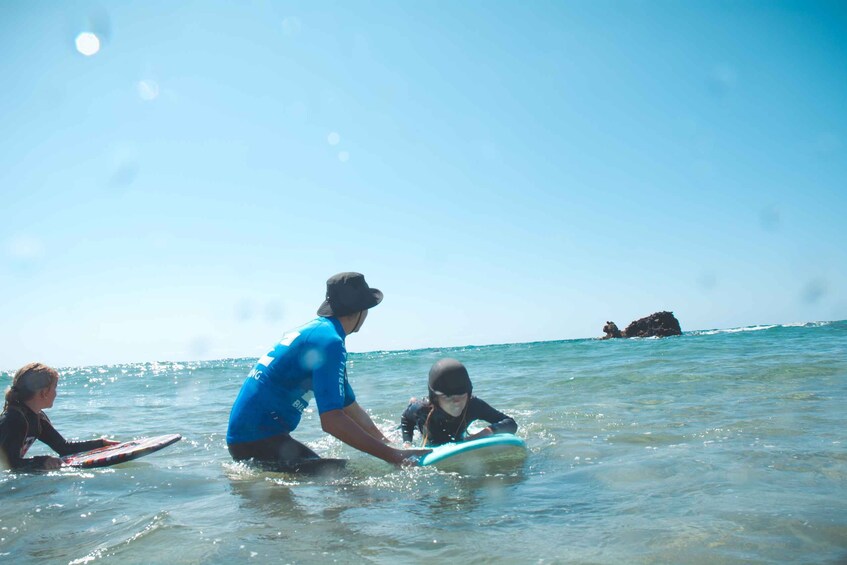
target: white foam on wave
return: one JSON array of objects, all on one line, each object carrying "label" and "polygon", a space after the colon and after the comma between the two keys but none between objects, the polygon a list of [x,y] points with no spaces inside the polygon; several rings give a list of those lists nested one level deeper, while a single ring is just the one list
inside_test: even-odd
[{"label": "white foam on wave", "polygon": [[834,322],[828,321],[817,321],[813,322],[800,322],[785,324],[781,325],[784,327],[822,327],[827,326],[832,324]]},{"label": "white foam on wave", "polygon": [[725,329],[705,330],[686,332],[692,335],[707,335],[728,334],[746,332],[766,330],[778,327],[778,325],[762,325],[760,326],[750,326],[746,327]]},{"label": "white foam on wave", "polygon": [[779,327],[806,327],[813,328],[826,326],[832,324],[832,322],[826,321],[817,321],[815,322],[800,322],[784,324],[759,325],[724,329],[702,330],[696,330],[685,333],[689,335],[707,335],[728,334],[766,330]]}]

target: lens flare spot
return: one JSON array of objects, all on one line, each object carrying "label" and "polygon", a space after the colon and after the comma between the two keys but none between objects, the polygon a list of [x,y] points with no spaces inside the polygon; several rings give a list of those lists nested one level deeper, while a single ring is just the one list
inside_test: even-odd
[{"label": "lens flare spot", "polygon": [[318,368],[324,364],[324,357],[322,352],[316,349],[310,349],[304,353],[301,359],[301,364],[303,368],[311,370]]},{"label": "lens flare spot", "polygon": [[327,135],[327,140],[330,145],[336,145],[341,142],[340,141],[340,135],[336,132],[332,132]]},{"label": "lens flare spot", "polygon": [[17,236],[8,240],[6,247],[9,256],[18,260],[31,261],[37,260],[44,256],[45,249],[43,243],[38,238],[27,236]]},{"label": "lens flare spot", "polygon": [[83,32],[76,37],[75,44],[78,52],[85,56],[92,56],[99,52],[100,48],[100,39],[94,33],[88,32]]},{"label": "lens flare spot", "polygon": [[763,230],[770,231],[778,231],[780,226],[780,215],[779,210],[775,207],[772,206],[761,209],[759,213],[759,223]]},{"label": "lens flare spot", "polygon": [[350,153],[346,151],[342,151],[338,153],[338,158],[340,162],[345,163],[349,161],[350,157]]},{"label": "lens flare spot", "polygon": [[160,91],[159,86],[154,80],[142,80],[137,83],[137,91],[140,98],[145,101],[151,101],[158,98]]},{"label": "lens flare spot", "polygon": [[288,17],[283,20],[282,24],[282,28],[285,35],[290,36],[295,36],[299,34],[301,30],[302,26],[302,22],[296,17]]},{"label": "lens flare spot", "polygon": [[264,317],[267,322],[275,322],[281,320],[283,317],[283,311],[282,307],[279,303],[271,301],[266,304],[264,313]]},{"label": "lens flare spot", "polygon": [[806,302],[810,304],[816,303],[826,296],[828,291],[827,282],[821,278],[817,278],[809,281],[805,286],[802,292],[802,299]]}]

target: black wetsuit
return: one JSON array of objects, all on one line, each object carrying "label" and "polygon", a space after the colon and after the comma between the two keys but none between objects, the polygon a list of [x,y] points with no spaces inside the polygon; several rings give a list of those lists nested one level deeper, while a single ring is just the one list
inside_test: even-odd
[{"label": "black wetsuit", "polygon": [[61,456],[68,455],[105,446],[104,440],[100,439],[78,442],[68,442],[53,427],[46,415],[37,414],[24,404],[16,403],[10,405],[0,416],[0,468],[19,470],[43,470],[48,456],[24,457],[36,439],[46,444]]},{"label": "black wetsuit", "polygon": [[438,445],[462,440],[470,423],[479,419],[489,422],[489,426],[494,433],[514,433],[517,429],[517,424],[512,418],[493,408],[482,400],[476,397],[471,397],[463,414],[458,417],[451,416],[438,407],[434,409],[429,399],[412,401],[401,416],[401,429],[404,442],[411,442],[416,428],[423,434],[426,446]]},{"label": "black wetsuit", "polygon": [[245,442],[228,445],[229,451],[234,460],[239,461],[251,460],[255,465],[267,471],[315,474],[327,473],[342,469],[346,466],[346,460],[340,459],[322,458],[306,446],[287,434],[282,434],[275,436],[251,442]]}]

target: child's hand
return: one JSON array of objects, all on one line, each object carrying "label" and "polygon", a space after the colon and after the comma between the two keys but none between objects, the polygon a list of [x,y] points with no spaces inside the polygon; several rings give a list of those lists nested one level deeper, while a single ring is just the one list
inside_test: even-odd
[{"label": "child's hand", "polygon": [[409,449],[407,450],[402,450],[403,457],[397,464],[402,468],[416,467],[421,456],[431,453],[432,449]]},{"label": "child's hand", "polygon": [[47,457],[42,465],[45,470],[53,470],[62,467],[63,462],[60,458],[52,457]]},{"label": "child's hand", "polygon": [[468,441],[474,439],[478,439],[489,436],[494,434],[494,431],[490,427],[486,427],[478,432],[467,437],[462,441]]}]

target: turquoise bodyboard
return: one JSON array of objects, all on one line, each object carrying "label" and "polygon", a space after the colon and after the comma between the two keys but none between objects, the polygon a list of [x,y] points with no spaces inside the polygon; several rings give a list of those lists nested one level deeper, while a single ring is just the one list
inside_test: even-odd
[{"label": "turquoise bodyboard", "polygon": [[522,459],[526,456],[526,446],[525,441],[513,434],[495,434],[490,436],[463,442],[444,444],[433,448],[432,452],[421,457],[417,463],[421,466],[428,466],[435,465],[440,467],[457,464],[465,465],[477,463],[482,464],[496,461]]}]

